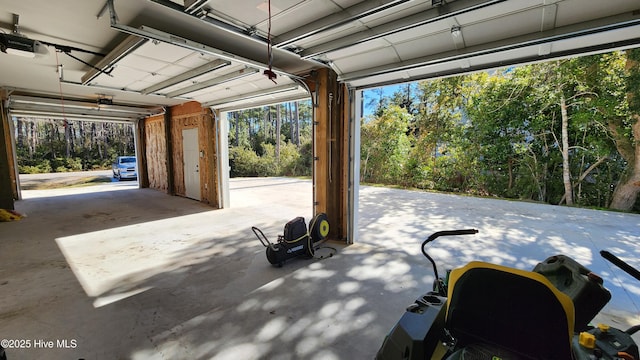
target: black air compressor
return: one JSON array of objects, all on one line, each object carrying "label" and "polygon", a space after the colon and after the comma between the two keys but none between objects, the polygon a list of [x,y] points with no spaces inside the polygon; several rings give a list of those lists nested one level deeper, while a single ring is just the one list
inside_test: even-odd
[{"label": "black air compressor", "polygon": [[315,249],[314,244],[326,238],[329,232],[329,225],[326,213],[320,213],[313,217],[307,230],[306,223],[304,217],[296,217],[285,224],[283,235],[279,235],[276,243],[270,242],[260,229],[252,226],[252,230],[258,239],[266,249],[266,257],[270,264],[280,267],[288,260],[304,255],[310,257],[314,256]]}]

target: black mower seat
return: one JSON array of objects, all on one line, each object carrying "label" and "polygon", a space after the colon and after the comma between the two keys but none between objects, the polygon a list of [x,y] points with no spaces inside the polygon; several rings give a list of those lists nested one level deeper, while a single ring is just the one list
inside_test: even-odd
[{"label": "black mower seat", "polygon": [[446,319],[446,326],[457,340],[459,346],[487,346],[491,348],[500,348],[511,354],[517,354],[517,359],[538,359],[571,360],[571,345],[574,323],[574,307],[570,298],[556,288],[541,274],[482,262],[472,262],[463,267],[452,271],[450,275]]}]

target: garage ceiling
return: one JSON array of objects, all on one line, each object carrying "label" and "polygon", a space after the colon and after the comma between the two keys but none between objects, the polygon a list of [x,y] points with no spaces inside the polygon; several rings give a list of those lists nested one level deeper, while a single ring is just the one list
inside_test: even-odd
[{"label": "garage ceiling", "polygon": [[[269,32],[269,3],[264,0],[183,0],[90,0],[24,1],[0,0],[0,28],[6,33],[17,32],[40,43],[49,52],[29,59],[0,52],[0,86],[22,100],[10,102],[11,109],[36,96],[84,103],[89,106],[104,98],[116,106],[142,107],[140,116],[160,105],[175,105],[192,99],[224,111],[305,98],[309,96],[302,80],[314,69],[331,66],[342,80],[356,89],[430,78],[542,60],[640,46],[640,3],[636,0],[368,0],[270,0],[271,28]],[[271,66],[278,77],[273,82],[262,73],[269,68],[267,46],[269,37],[273,46]]]}]

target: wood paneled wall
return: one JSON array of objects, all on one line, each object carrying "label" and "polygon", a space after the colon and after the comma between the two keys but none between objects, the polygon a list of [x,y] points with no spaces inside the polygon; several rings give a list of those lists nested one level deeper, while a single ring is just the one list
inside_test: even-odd
[{"label": "wood paneled wall", "polygon": [[[190,102],[177,106],[171,107],[169,111],[170,117],[169,123],[170,131],[166,131],[164,118],[160,116],[150,118],[145,121],[145,130],[146,152],[150,187],[184,197],[186,193],[185,189],[182,130],[198,128],[198,150],[204,155],[199,157],[200,191],[201,202],[207,203],[214,207],[219,207],[218,194],[218,181],[216,143],[215,119],[211,110],[203,108],[199,102]],[[172,173],[167,175],[168,161],[172,162]],[[171,154],[167,154],[167,135],[171,146]],[[169,183],[173,183],[173,189],[168,189]],[[168,182],[170,176],[173,181]]]}]

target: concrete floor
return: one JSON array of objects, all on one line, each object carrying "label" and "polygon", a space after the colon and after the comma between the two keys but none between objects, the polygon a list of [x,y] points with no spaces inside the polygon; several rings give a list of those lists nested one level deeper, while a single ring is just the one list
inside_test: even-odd
[{"label": "concrete floor", "polygon": [[361,188],[359,240],[353,246],[339,246],[337,255],[323,260],[295,260],[278,269],[270,266],[250,227],[259,226],[271,240],[281,233],[284,223],[295,216],[311,217],[311,183],[305,180],[277,178],[273,179],[233,179],[231,185],[232,207],[216,211],[195,201],[136,187],[136,183],[126,182],[71,189],[26,191],[15,208],[29,217],[17,222],[0,223],[0,339],[20,339],[31,348],[7,350],[9,360],[30,359],[371,359],[408,304],[431,287],[432,270],[420,252],[420,242],[434,231],[476,227],[479,235],[439,239],[429,248],[442,270],[462,265],[471,260],[482,260],[528,269],[547,257],[560,252],[571,256],[602,276],[614,297],[600,316],[613,326],[623,328],[640,323],[640,284],[598,257],[598,250],[607,249],[640,268],[640,215],[635,215],[524,203],[368,187]]}]

